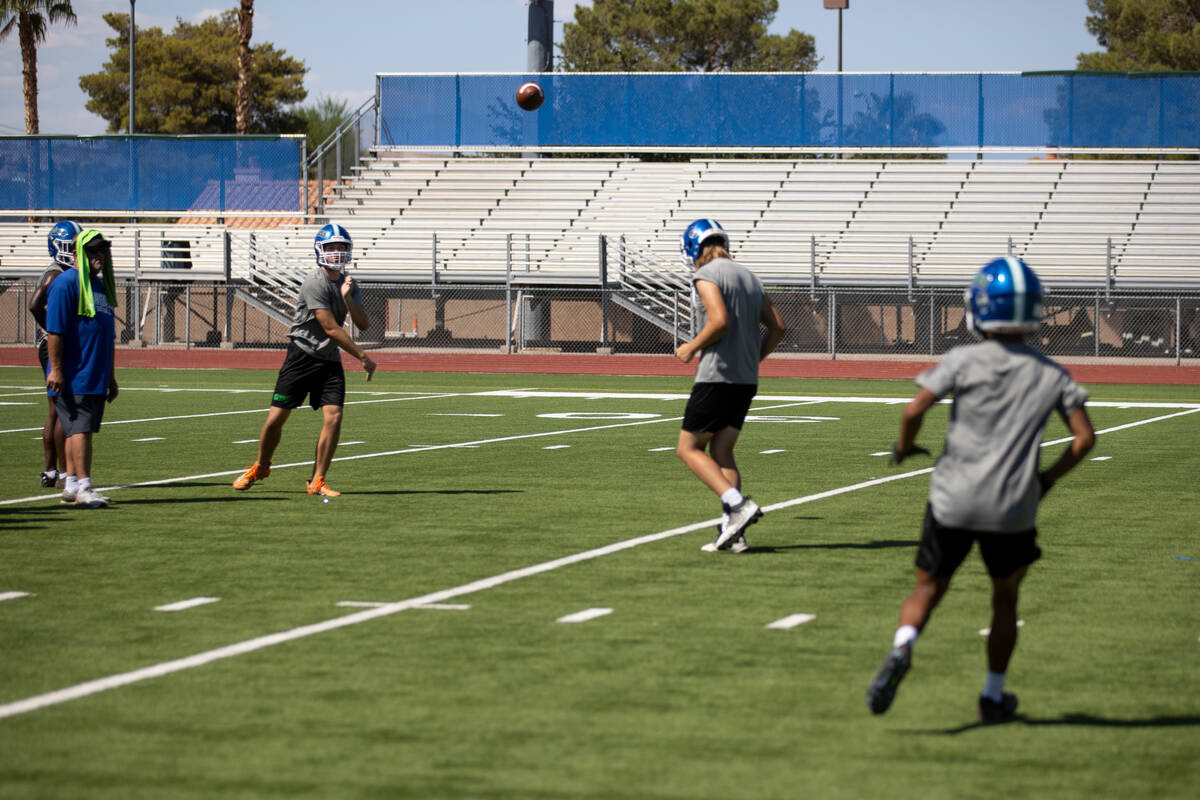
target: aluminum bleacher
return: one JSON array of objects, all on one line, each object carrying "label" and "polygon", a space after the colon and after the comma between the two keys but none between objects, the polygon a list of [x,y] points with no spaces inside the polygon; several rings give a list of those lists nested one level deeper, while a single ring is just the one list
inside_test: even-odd
[{"label": "aluminum bleacher", "polygon": [[[984,260],[1009,252],[1027,259],[1052,286],[1200,286],[1200,161],[1168,160],[1032,159],[699,158],[659,162],[623,157],[556,158],[409,156],[379,150],[354,167],[354,177],[326,195],[326,217],[349,228],[354,236],[356,268],[369,280],[424,280],[436,272],[439,280],[497,280],[509,267],[550,280],[594,281],[598,276],[598,237],[621,238],[664,263],[677,263],[679,232],[695,217],[716,217],[731,233],[736,257],[772,281],[842,285],[961,285]],[[182,239],[192,242],[193,275],[222,272],[221,226],[181,224],[100,226],[114,238],[116,259],[123,270],[157,268],[159,242]],[[0,275],[38,272],[47,261],[44,238],[48,224],[16,221],[0,224]],[[253,235],[299,264],[311,263],[311,226],[290,224],[256,230]]]}]

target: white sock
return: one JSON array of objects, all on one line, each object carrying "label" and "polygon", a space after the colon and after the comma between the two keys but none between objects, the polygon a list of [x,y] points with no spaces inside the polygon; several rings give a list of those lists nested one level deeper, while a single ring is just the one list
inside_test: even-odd
[{"label": "white sock", "polygon": [[720,499],[723,504],[732,507],[738,505],[745,499],[737,488],[730,488],[721,495]]},{"label": "white sock", "polygon": [[57,479],[58,473],[56,469],[52,468],[43,473],[51,479]]},{"label": "white sock", "polygon": [[899,648],[905,645],[914,645],[918,635],[918,630],[913,625],[903,625],[897,629],[894,637],[893,648]]},{"label": "white sock", "polygon": [[988,671],[983,689],[981,695],[993,701],[999,702],[1002,698],[1006,677],[1006,673],[996,673]]},{"label": "white sock", "polygon": [[83,477],[78,479],[78,491],[83,491],[91,489],[92,483],[90,477]]},{"label": "white sock", "polygon": [[64,488],[66,493],[71,494],[77,493],[78,489],[79,481],[76,476],[68,474],[66,478],[65,486]]}]

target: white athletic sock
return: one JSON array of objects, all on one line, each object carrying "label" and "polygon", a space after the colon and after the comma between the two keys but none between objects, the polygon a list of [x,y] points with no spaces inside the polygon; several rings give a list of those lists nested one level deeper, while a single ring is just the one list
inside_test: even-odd
[{"label": "white athletic sock", "polygon": [[91,489],[92,483],[90,477],[83,477],[78,479],[78,491],[83,491]]},{"label": "white athletic sock", "polygon": [[1006,673],[996,673],[988,671],[983,689],[980,695],[998,703],[1002,698],[1003,690],[1006,678]]},{"label": "white athletic sock", "polygon": [[64,488],[66,493],[71,494],[77,493],[78,489],[79,481],[76,476],[68,474],[66,480]]},{"label": "white athletic sock", "polygon": [[56,469],[52,468],[47,470],[43,473],[51,479],[57,479],[59,473],[58,473]]},{"label": "white athletic sock", "polygon": [[893,648],[899,648],[905,645],[913,646],[918,636],[918,630],[913,625],[903,625],[897,629],[894,637]]},{"label": "white athletic sock", "polygon": [[722,494],[720,498],[723,504],[732,507],[737,505],[743,501],[744,497],[737,488],[731,488]]}]

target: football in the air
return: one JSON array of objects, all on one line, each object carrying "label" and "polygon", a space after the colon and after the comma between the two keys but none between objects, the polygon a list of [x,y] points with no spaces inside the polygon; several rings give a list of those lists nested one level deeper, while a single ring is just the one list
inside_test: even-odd
[{"label": "football in the air", "polygon": [[526,82],[517,89],[515,97],[517,104],[523,109],[529,111],[533,111],[540,107],[545,99],[545,95],[543,90],[537,83],[531,82]]}]

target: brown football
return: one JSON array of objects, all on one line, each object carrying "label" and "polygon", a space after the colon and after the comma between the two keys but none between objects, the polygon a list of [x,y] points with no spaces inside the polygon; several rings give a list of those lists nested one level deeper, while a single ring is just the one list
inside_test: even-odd
[{"label": "brown football", "polygon": [[523,84],[517,89],[515,97],[517,104],[523,109],[529,111],[533,111],[541,106],[545,98],[544,91],[537,83],[532,82],[528,82]]}]

